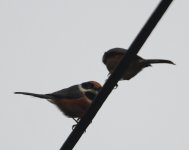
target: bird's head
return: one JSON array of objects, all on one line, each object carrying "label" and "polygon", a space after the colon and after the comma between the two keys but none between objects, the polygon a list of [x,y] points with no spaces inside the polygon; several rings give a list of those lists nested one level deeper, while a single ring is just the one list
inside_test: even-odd
[{"label": "bird's head", "polygon": [[82,92],[90,99],[93,100],[97,95],[101,89],[102,88],[101,84],[95,81],[87,81],[89,82],[85,82],[81,84],[80,85],[79,87]]}]

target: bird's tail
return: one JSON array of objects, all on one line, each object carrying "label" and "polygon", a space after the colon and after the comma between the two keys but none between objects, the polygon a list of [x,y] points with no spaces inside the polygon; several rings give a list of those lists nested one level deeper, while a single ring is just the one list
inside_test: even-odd
[{"label": "bird's tail", "polygon": [[13,94],[20,94],[32,96],[45,99],[50,99],[51,98],[50,95],[46,94],[38,94],[25,92],[16,92]]},{"label": "bird's tail", "polygon": [[149,59],[145,60],[145,63],[149,64],[162,63],[166,63],[175,65],[172,61],[168,60],[160,59]]}]

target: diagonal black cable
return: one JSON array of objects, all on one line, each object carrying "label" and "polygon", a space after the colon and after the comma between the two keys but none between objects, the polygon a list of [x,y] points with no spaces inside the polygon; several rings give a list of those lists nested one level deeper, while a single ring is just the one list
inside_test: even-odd
[{"label": "diagonal black cable", "polygon": [[60,150],[72,150],[92,120],[106,99],[122,76],[124,72],[128,67],[128,65],[130,61],[138,52],[147,39],[150,34],[169,6],[173,0],[162,0],[159,4],[158,6],[152,14],[133,42],[130,47],[129,46],[128,52],[123,58],[120,63],[112,74],[108,79],[90,107],[81,120],[69,136],[65,142],[62,146]]}]

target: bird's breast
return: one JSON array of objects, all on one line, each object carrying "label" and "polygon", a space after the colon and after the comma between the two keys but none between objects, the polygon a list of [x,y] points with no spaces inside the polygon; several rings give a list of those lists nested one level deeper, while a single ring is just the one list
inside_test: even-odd
[{"label": "bird's breast", "polygon": [[93,102],[86,97],[84,95],[83,97],[75,99],[64,99],[52,100],[51,102],[55,104],[65,115],[69,117],[74,118],[78,117],[81,118],[89,107],[91,104]]}]

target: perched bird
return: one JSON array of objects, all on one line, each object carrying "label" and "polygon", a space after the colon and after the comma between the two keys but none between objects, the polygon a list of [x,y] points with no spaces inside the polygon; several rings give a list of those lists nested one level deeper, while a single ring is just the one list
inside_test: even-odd
[{"label": "perched bird", "polygon": [[102,87],[98,82],[94,81],[90,81],[75,85],[49,94],[39,94],[24,92],[15,92],[15,94],[19,94],[28,95],[44,99],[46,99],[50,102],[56,105],[67,117],[72,118],[78,123],[78,122],[82,117],[91,104],[94,99],[97,95],[101,89]]},{"label": "perched bird", "polygon": [[[163,63],[174,64],[173,62],[169,60],[159,59],[144,59],[141,57],[137,55],[130,61],[130,63],[127,69],[124,73],[123,78],[122,76],[121,80],[129,80],[139,73],[143,68],[151,66],[151,64],[159,63]],[[109,74],[111,74],[119,63],[120,61],[127,52],[127,49],[119,48],[113,48],[104,53],[102,60],[103,62],[106,66],[109,72]]]}]

